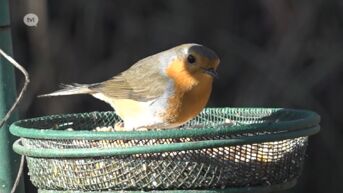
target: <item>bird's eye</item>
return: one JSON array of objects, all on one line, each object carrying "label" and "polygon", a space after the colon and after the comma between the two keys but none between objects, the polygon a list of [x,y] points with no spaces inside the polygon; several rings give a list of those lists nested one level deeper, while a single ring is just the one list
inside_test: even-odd
[{"label": "bird's eye", "polygon": [[187,61],[191,64],[192,64],[196,62],[196,60],[194,56],[190,54],[189,56],[188,54]]}]

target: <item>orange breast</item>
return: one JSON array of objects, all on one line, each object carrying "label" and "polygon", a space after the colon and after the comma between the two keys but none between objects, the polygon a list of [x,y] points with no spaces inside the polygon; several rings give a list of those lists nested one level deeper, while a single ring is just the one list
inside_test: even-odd
[{"label": "orange breast", "polygon": [[171,124],[182,124],[187,121],[191,119],[201,112],[206,105],[208,101],[212,88],[212,78],[208,76],[204,75],[200,73],[195,75],[186,70],[184,64],[183,66],[182,61],[175,61],[167,70],[168,76],[174,80],[174,94],[169,98],[168,103],[168,107],[164,117],[167,122]]}]

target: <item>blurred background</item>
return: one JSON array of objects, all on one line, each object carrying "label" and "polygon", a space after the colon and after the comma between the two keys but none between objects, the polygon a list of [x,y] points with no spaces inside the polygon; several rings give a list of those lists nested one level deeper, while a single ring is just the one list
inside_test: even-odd
[{"label": "blurred background", "polygon": [[[31,75],[31,83],[19,110],[22,118],[41,116],[49,114],[112,110],[106,104],[89,96],[76,96],[52,98],[36,98],[37,95],[57,90],[60,83],[91,83],[103,81],[126,69],[139,59],[183,43],[193,42],[203,44],[216,51],[221,58],[220,77],[214,84],[214,89],[208,106],[217,107],[285,107],[314,110],[322,116],[321,133],[310,138],[306,161],[303,173],[296,187],[283,193],[298,193],[302,192],[321,193],[343,192],[343,139],[343,120],[341,116],[343,107],[343,0],[215,0],[185,0],[181,1],[169,0],[104,0],[100,1],[64,0],[10,0],[14,55],[18,62],[24,65]],[[29,13],[35,13],[40,20],[36,27],[29,27],[23,23],[23,17]],[[18,72],[17,77],[18,90],[22,85],[24,79]],[[35,192],[34,188],[27,179],[26,184],[27,192]]]}]

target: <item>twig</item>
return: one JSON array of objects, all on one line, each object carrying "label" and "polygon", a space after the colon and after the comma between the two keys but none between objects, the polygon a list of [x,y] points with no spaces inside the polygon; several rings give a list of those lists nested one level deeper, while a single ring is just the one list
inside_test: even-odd
[{"label": "twig", "polygon": [[0,50],[0,54],[5,58],[14,66],[19,70],[22,72],[25,77],[25,81],[23,86],[21,90],[21,91],[16,99],[16,100],[12,106],[6,114],[4,118],[0,121],[0,128],[4,125],[9,118],[12,113],[22,98],[24,93],[25,92],[30,81],[29,79],[29,75],[27,71],[18,63],[11,57],[5,53],[1,48]]}]

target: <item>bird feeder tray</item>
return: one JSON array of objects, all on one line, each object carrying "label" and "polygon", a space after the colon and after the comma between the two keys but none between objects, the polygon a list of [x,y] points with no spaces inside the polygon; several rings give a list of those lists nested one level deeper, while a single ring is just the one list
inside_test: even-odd
[{"label": "bird feeder tray", "polygon": [[286,189],[294,186],[301,172],[309,136],[319,131],[319,116],[314,112],[302,110],[270,108],[207,108],[191,121],[181,127],[167,130],[131,131],[106,131],[121,119],[113,112],[96,112],[47,116],[18,121],[12,124],[10,130],[12,134],[21,137],[13,145],[15,152],[26,156],[31,181],[38,188],[40,193],[65,192],[138,192],[142,191],[165,192],[196,192],[203,193],[226,192],[268,192]]}]

